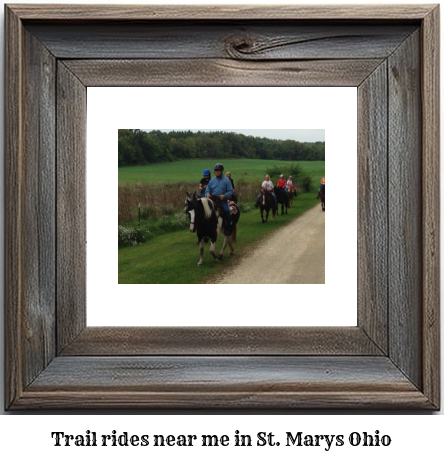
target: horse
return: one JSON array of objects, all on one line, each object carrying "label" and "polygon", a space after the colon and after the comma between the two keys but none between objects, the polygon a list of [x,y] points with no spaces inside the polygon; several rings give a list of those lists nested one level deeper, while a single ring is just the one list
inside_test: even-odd
[{"label": "horse", "polygon": [[325,188],[320,188],[319,190],[316,198],[321,200],[321,207],[322,211],[325,211]]},{"label": "horse", "polygon": [[[275,220],[276,210],[276,206],[274,203],[273,198],[270,192],[261,189],[261,195],[259,201],[260,212],[262,221],[262,223],[267,223],[268,218],[270,210],[271,208],[272,214],[272,220],[274,221]],[[263,214],[265,210],[265,220]]]},{"label": "horse", "polygon": [[188,214],[190,221],[189,231],[193,233],[196,232],[198,237],[200,253],[200,259],[198,266],[204,264],[204,243],[211,239],[210,253],[215,259],[222,260],[224,251],[228,243],[230,249],[229,256],[234,255],[234,248],[233,243],[236,243],[237,225],[240,215],[239,207],[230,201],[231,225],[232,230],[229,236],[225,235],[221,252],[217,253],[215,248],[218,237],[223,229],[223,214],[218,212],[213,201],[208,198],[199,198],[195,192],[192,194],[187,193],[184,211]]},{"label": "horse", "polygon": [[291,207],[292,206],[293,198],[298,196],[295,188],[291,188],[291,186],[288,190],[289,200],[289,207]]},{"label": "horse", "polygon": [[276,196],[278,208],[277,213],[279,212],[279,203],[281,206],[281,215],[283,215],[284,213],[284,206],[285,208],[285,214],[287,214],[287,210],[290,206],[288,196],[283,188],[279,187],[274,187],[274,191]]}]

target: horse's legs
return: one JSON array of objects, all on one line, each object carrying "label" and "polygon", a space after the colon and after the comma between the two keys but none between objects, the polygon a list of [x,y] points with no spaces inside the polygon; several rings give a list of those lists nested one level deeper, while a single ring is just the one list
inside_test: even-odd
[{"label": "horse's legs", "polygon": [[204,262],[204,239],[203,237],[200,241],[199,245],[200,259],[198,263],[198,266],[202,265]]},{"label": "horse's legs", "polygon": [[221,255],[215,251],[216,242],[211,242],[210,249],[210,254],[216,259],[220,259]]},{"label": "horse's legs", "polygon": [[216,259],[221,259],[221,255],[215,251],[216,242],[220,235],[222,231],[222,218],[219,214],[218,218],[217,231],[216,237],[214,239],[211,239],[210,252],[211,255]]},{"label": "horse's legs", "polygon": [[230,246],[230,252],[231,254],[234,250],[231,243],[228,239],[229,238],[228,236],[224,236],[224,238],[222,248],[219,255],[219,259],[222,260],[223,258],[223,254],[227,244],[228,242]]}]

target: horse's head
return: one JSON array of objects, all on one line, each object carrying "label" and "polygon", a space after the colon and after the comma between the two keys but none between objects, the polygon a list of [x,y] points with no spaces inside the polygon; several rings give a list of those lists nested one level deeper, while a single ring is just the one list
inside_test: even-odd
[{"label": "horse's head", "polygon": [[187,192],[187,197],[185,201],[184,210],[184,212],[189,212],[189,211],[194,209],[196,206],[199,200],[195,192],[191,194]]},{"label": "horse's head", "polygon": [[197,205],[198,205],[200,200],[197,196],[195,191],[192,195],[187,192],[187,197],[185,201],[184,212],[188,215],[190,222],[189,231],[191,232],[195,232],[196,228],[196,224],[195,220],[196,212]]}]

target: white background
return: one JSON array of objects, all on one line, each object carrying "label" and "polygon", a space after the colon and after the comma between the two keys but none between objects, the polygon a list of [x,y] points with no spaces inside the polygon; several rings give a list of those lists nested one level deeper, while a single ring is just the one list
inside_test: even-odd
[{"label": "white background", "polygon": [[[61,416],[48,414],[39,417],[8,413],[0,417],[0,449],[3,454],[14,454],[20,450],[40,454],[59,454],[63,452],[79,453],[79,449],[63,449],[53,447],[50,435],[52,431],[63,431],[73,433],[83,433],[88,429],[104,433],[115,429],[119,432],[125,431],[136,434],[147,434],[214,433],[232,435],[237,428],[244,433],[252,433],[266,431],[281,435],[287,431],[301,431],[314,434],[347,434],[356,431],[373,433],[376,429],[382,433],[391,435],[393,442],[388,449],[379,447],[369,448],[353,448],[348,446],[330,449],[331,453],[340,455],[381,454],[423,454],[437,455],[442,453],[443,446],[441,436],[444,423],[443,413],[423,414],[390,413],[366,414],[361,413],[332,415],[327,411],[316,411],[304,414],[298,411],[290,411],[286,414],[275,416],[257,411],[255,416],[230,414],[182,416],[178,413],[157,413],[153,411],[136,413],[131,411],[132,417],[110,412],[104,416],[90,414],[72,414]],[[327,454],[322,447],[314,448],[291,448],[281,447],[273,450],[275,453],[298,454]],[[173,447],[162,449],[162,453],[173,453],[204,454],[204,450],[197,448],[191,450],[184,448],[178,449]],[[270,454],[273,449],[242,448],[242,454]],[[0,400],[3,404],[3,350],[0,350]],[[94,448],[94,450],[80,450],[96,454],[100,451],[104,454],[117,451],[104,448]],[[4,341],[3,322],[3,312],[0,312],[0,344]],[[229,454],[237,450],[230,447],[213,450],[221,454]],[[154,452],[153,448],[143,449],[137,447],[123,451]],[[3,187],[0,186],[1,217],[4,218],[3,203]],[[430,3],[426,2],[401,0],[393,3]],[[268,2],[243,0],[243,3],[259,4]],[[322,4],[335,3],[326,0],[309,2]],[[0,123],[0,130],[3,141],[3,123]],[[169,2],[152,0],[151,3],[167,3]],[[189,3],[212,3],[195,0]],[[366,3],[382,3],[379,1],[367,0]],[[358,2],[341,0],[341,4]],[[4,270],[0,277],[2,290]],[[219,1],[219,3],[240,3],[240,2]],[[112,3],[97,0],[93,3]],[[4,77],[2,69],[1,78],[3,87]],[[283,0],[279,3],[296,3]],[[3,236],[0,245],[3,253]],[[444,327],[442,315],[440,328]],[[3,167],[3,160],[0,160],[0,166]],[[3,20],[1,24],[3,37]],[[442,347],[441,358],[444,352]]]},{"label": "white background", "polygon": [[[356,326],[357,320],[357,88],[213,87],[157,88],[88,88],[87,200],[87,326],[286,326],[292,321],[298,326]],[[326,145],[326,173],[329,184],[330,203],[326,218],[326,284],[250,285],[140,285],[118,284],[118,257],[116,233],[117,211],[117,132],[118,128],[163,129],[257,129],[259,137],[261,129],[325,129]],[[230,297],[213,303],[211,312],[206,301],[195,296],[219,296]],[[189,265],[199,274],[197,245],[194,253]],[[170,97],[176,101],[174,110],[164,101]],[[264,257],[264,269],[282,266],[268,263]],[[214,261],[206,248],[206,261]],[[195,243],[195,235],[190,235],[189,243]],[[295,232],[294,243],[299,239]]]}]

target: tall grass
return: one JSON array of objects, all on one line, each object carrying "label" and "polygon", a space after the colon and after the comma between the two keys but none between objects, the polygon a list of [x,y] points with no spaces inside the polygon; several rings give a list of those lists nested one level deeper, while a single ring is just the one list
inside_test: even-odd
[{"label": "tall grass", "polygon": [[[187,192],[190,193],[197,191],[197,187],[185,182],[179,182],[168,184],[120,184],[118,191],[118,218],[119,224],[126,223],[138,219],[139,215],[139,202],[141,220],[154,219],[164,216],[172,215],[183,210]],[[260,186],[241,179],[235,185],[240,204],[252,201],[256,198]]]},{"label": "tall grass", "polygon": [[[211,168],[207,160],[188,160],[164,164],[119,168],[118,205],[118,224],[126,224],[138,221],[140,204],[140,220],[154,220],[164,217],[172,217],[179,212],[183,211],[186,193],[196,192],[203,168]],[[298,192],[310,190],[312,177],[316,183],[325,173],[325,162],[302,162],[294,163],[272,160],[232,159],[224,162],[225,169],[232,172],[240,204],[248,204],[254,202],[266,173],[271,174],[275,184],[277,175],[282,173],[287,177],[292,174]]]}]

